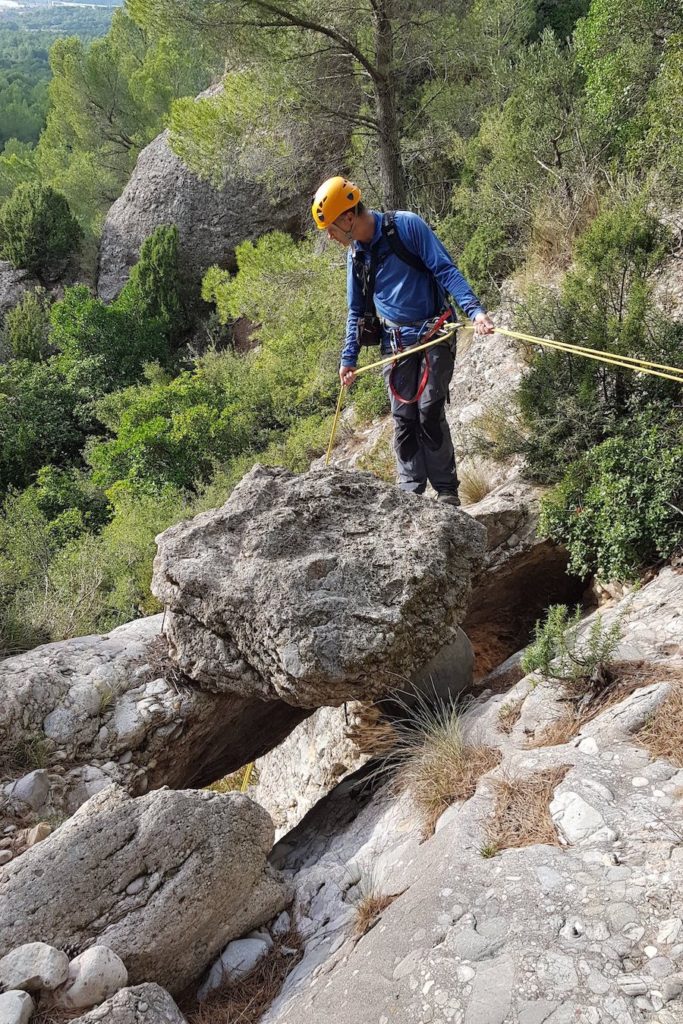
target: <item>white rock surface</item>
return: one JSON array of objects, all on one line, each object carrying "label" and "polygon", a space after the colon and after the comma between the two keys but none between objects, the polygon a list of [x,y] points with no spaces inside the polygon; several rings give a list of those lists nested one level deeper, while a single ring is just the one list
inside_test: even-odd
[{"label": "white rock surface", "polygon": [[40,810],[47,801],[50,789],[50,785],[47,771],[43,769],[37,769],[4,787],[4,794],[7,800],[23,803],[34,811]]},{"label": "white rock surface", "polygon": [[86,1009],[103,1002],[128,984],[128,972],[121,958],[106,946],[97,944],[88,948],[69,963],[67,980],[55,995],[55,1002],[58,1006],[70,1009]]},{"label": "white rock surface", "polygon": [[268,955],[271,945],[263,938],[248,937],[230,942],[217,961],[213,965],[207,977],[198,990],[198,1000],[203,1001],[214,990],[239,982],[249,975],[263,958]]},{"label": "white rock surface", "polygon": [[0,959],[0,985],[5,989],[19,989],[29,992],[55,989],[67,979],[69,968],[69,958],[65,953],[44,942],[31,942],[17,947]]},{"label": "white rock surface", "polygon": [[10,991],[0,994],[0,1024],[27,1024],[34,1010],[34,1003],[30,995],[23,991]]}]

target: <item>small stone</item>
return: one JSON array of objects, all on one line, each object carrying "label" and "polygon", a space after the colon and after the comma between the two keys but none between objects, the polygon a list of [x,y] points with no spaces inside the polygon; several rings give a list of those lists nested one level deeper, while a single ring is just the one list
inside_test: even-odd
[{"label": "small stone", "polygon": [[28,1024],[30,1017],[34,1010],[34,1003],[30,995],[23,991],[15,991],[13,990],[0,994],[0,1024]]},{"label": "small stone", "polygon": [[617,979],[617,987],[625,994],[632,997],[646,994],[648,990],[648,986],[642,977],[634,974],[620,975]]},{"label": "small stone", "polygon": [[110,949],[103,945],[95,945],[90,947],[70,962],[67,981],[55,995],[56,1005],[66,1008],[88,1008],[102,1002],[127,985],[128,975],[122,960]]},{"label": "small stone", "polygon": [[45,990],[54,990],[67,979],[69,967],[69,960],[66,954],[43,942],[22,944],[0,959],[0,985],[6,989],[18,989],[30,992]]},{"label": "small stone", "polygon": [[9,849],[0,850],[0,866],[10,862],[13,858],[13,855]]},{"label": "small stone", "polygon": [[668,958],[663,956],[657,956],[649,960],[647,967],[648,974],[653,977],[659,979],[666,978],[674,972],[674,966]]},{"label": "small stone", "polygon": [[52,826],[47,822],[40,822],[29,830],[26,837],[26,846],[29,848],[34,846],[49,836],[52,832]]},{"label": "small stone", "polygon": [[274,921],[270,928],[271,935],[275,938],[280,938],[287,934],[291,929],[291,919],[288,912],[284,911]]},{"label": "small stone", "polygon": [[676,942],[683,922],[680,918],[675,917],[666,920],[661,923],[657,936],[657,943],[672,944]]},{"label": "small stone", "polygon": [[206,979],[200,987],[197,994],[199,1001],[203,1001],[214,990],[226,984],[233,984],[245,978],[269,952],[269,948],[266,942],[259,938],[243,938],[229,943],[223,951],[220,958],[213,964]]},{"label": "small stone", "polygon": [[683,991],[683,973],[677,973],[671,975],[665,979],[662,985],[662,996],[665,1002],[668,1002],[679,997]]},{"label": "small stone", "polygon": [[139,876],[135,879],[126,887],[126,894],[131,895],[135,895],[141,891],[144,887],[145,883],[145,876]]},{"label": "small stone", "polygon": [[598,810],[589,804],[575,792],[567,791],[557,794],[550,804],[550,812],[552,817],[569,843],[578,843],[589,838],[605,825],[604,819]]},{"label": "small stone", "polygon": [[48,774],[45,769],[37,769],[5,787],[5,794],[7,798],[25,804],[35,811],[40,810],[45,804],[49,795],[49,785]]},{"label": "small stone", "polygon": [[596,741],[593,737],[587,737],[580,740],[578,744],[578,749],[583,753],[589,755],[596,755],[599,751],[598,745]]},{"label": "small stone", "polygon": [[638,788],[643,788],[649,786],[649,780],[644,777],[634,777],[631,781],[633,787]]},{"label": "small stone", "polygon": [[643,996],[637,996],[634,1001],[635,1006],[639,1009],[648,1012],[654,1012],[654,1007],[651,1001],[647,997]]},{"label": "small stone", "polygon": [[649,946],[645,946],[643,951],[648,958],[651,959],[656,956],[658,952],[657,948],[651,945],[647,945]]}]

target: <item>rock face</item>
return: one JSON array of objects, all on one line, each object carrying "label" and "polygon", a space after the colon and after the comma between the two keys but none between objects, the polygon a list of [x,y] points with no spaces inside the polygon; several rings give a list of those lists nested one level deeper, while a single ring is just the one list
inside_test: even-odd
[{"label": "rock face", "polygon": [[479,678],[528,641],[536,619],[542,618],[548,604],[580,602],[584,589],[583,581],[567,575],[568,554],[564,548],[537,535],[540,499],[544,489],[514,475],[477,503],[467,507],[467,512],[487,530],[487,550],[482,567],[475,580],[470,608],[463,627],[476,650],[476,673]]},{"label": "rock face", "polygon": [[133,800],[117,787],[111,787],[91,799],[46,840],[1,870],[0,879],[0,955],[20,944],[42,940],[75,953],[97,944],[109,947],[123,960],[132,983],[154,980],[176,993],[194,980],[228,942],[274,917],[288,902],[288,890],[264,864],[273,840],[273,825],[265,811],[240,794],[161,790]]},{"label": "rock face", "polygon": [[307,205],[298,194],[274,206],[268,201],[263,185],[236,175],[218,189],[194,175],[171,149],[168,140],[168,132],[164,132],[140,152],[135,169],[122,194],[110,209],[103,228],[99,257],[98,295],[107,302],[116,297],[126,282],[131,268],[137,260],[143,242],[158,226],[176,224],[180,235],[180,256],[183,273],[192,281],[199,281],[205,270],[213,264],[234,268],[234,249],[237,244],[248,239],[254,239],[270,230],[299,231]]},{"label": "rock face", "polygon": [[185,1018],[168,992],[156,984],[148,983],[120,990],[112,997],[90,1012],[73,1020],[71,1024],[148,1024],[186,1024]]},{"label": "rock face", "polygon": [[0,663],[0,746],[32,749],[37,746],[48,766],[4,787],[5,804],[36,810],[48,800],[53,809],[70,812],[112,782],[120,783],[133,795],[164,785],[175,787],[206,784],[241,765],[283,738],[306,714],[290,706],[204,692],[181,678],[165,657],[166,643],[161,631],[162,615],[129,623],[103,636],[93,636],[46,645]]},{"label": "rock face", "polygon": [[[296,892],[292,919],[305,937],[305,954],[261,1024],[317,1024],[324,1020],[414,1022],[460,1021],[464,1024],[599,1024],[603,1022],[676,1024],[683,1016],[683,920],[680,897],[683,874],[680,837],[683,771],[666,759],[652,759],[635,734],[673,685],[683,686],[683,574],[667,569],[636,594],[601,613],[606,624],[623,612],[624,638],[616,655],[642,676],[643,687],[599,714],[568,741],[554,746],[528,746],[537,729],[567,714],[559,685],[525,677],[508,694],[481,696],[468,726],[482,741],[500,748],[501,764],[481,779],[473,797],[444,811],[431,838],[422,842],[419,818],[408,794],[394,795],[388,788],[369,796],[367,783],[350,776],[274,848],[273,861],[292,877]],[[489,830],[496,822],[496,778],[516,787],[540,773],[554,773],[543,800],[551,828],[544,841],[491,854]],[[360,938],[354,932],[359,907],[367,894],[395,897],[376,924]],[[531,843],[528,799],[506,821]],[[519,701],[521,716],[509,731],[500,730],[502,706]]]},{"label": "rock face", "polygon": [[[253,798],[267,809],[273,820],[278,838],[299,823],[306,813],[349,773],[354,771],[368,760],[369,755],[363,752],[355,737],[360,729],[363,706],[360,702],[352,702],[338,708],[321,707],[301,724],[280,744],[256,762],[258,779]],[[403,698],[409,700],[408,689],[427,694],[430,698],[435,694],[444,699],[449,695],[455,696],[468,688],[473,681],[473,654],[471,646],[463,631],[459,629],[456,642],[443,649],[412,682],[402,684]]]},{"label": "rock face", "polygon": [[25,293],[39,287],[39,282],[28,271],[14,268],[10,262],[0,261],[0,323],[7,312],[19,303]]},{"label": "rock face", "polygon": [[395,685],[396,675],[409,678],[455,637],[469,599],[472,575],[483,559],[484,529],[458,510],[403,493],[368,474],[329,470],[294,476],[285,470],[256,467],[246,475],[223,507],[169,529],[159,537],[152,590],[168,606],[167,631],[180,670],[208,688],[249,694],[309,708],[376,696]]}]

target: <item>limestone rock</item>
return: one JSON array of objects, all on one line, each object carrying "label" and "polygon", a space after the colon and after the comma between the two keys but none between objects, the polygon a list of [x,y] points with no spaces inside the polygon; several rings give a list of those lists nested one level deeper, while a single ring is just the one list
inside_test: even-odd
[{"label": "limestone rock", "polygon": [[127,985],[128,975],[124,962],[107,946],[97,944],[88,948],[70,962],[66,982],[55,995],[56,1006],[72,1009],[86,1009],[101,1003]]},{"label": "limestone rock", "polygon": [[294,194],[276,203],[268,202],[263,184],[247,180],[243,174],[236,174],[220,189],[197,177],[169,147],[168,133],[164,132],[141,151],[135,168],[123,192],[110,209],[103,228],[99,256],[98,295],[108,302],[118,295],[139,255],[142,243],[158,226],[175,224],[179,229],[181,270],[185,277],[198,282],[213,263],[235,269],[234,248],[242,241],[256,238],[271,230],[299,231],[307,210],[301,195]]},{"label": "limestone rock", "polygon": [[72,1020],[70,1024],[186,1024],[185,1018],[168,992],[155,983],[147,983],[122,989],[111,998],[86,1014]]},{"label": "limestone rock", "polygon": [[31,291],[39,287],[39,282],[26,270],[14,268],[10,262],[0,261],[0,322],[4,318],[5,314],[20,302],[26,292]]},{"label": "limestone rock", "polygon": [[34,1003],[30,995],[23,991],[15,991],[14,990],[0,994],[0,1024],[27,1024],[34,1009]]},{"label": "limestone rock", "polygon": [[92,636],[45,645],[27,653],[6,659],[0,666],[0,746],[22,742],[29,748],[38,745],[48,767],[8,787],[22,795],[30,779],[50,782],[49,804],[56,810],[70,812],[114,781],[134,795],[165,784],[175,787],[207,784],[269,749],[305,717],[305,713],[284,704],[203,692],[186,680],[179,682],[177,669],[166,658],[167,643],[161,632],[161,614],[126,624],[102,636]]},{"label": "limestone rock", "polygon": [[[340,708],[321,708],[293,730],[284,741],[257,761],[258,779],[253,798],[268,810],[275,824],[277,838],[299,823],[317,802],[348,774],[365,763],[370,755],[357,740],[365,715],[361,702],[351,702]],[[462,630],[458,630],[455,642],[442,650],[411,680],[399,685],[402,700],[411,704],[413,692],[443,699],[459,694],[473,682],[473,654],[471,644]],[[390,702],[380,702],[384,714],[401,716],[403,712]]]},{"label": "limestone rock", "polygon": [[46,940],[59,947],[82,951],[96,944],[106,945],[124,961],[133,984],[154,978],[175,993],[196,978],[225,944],[275,916],[287,903],[287,890],[264,864],[273,839],[273,826],[266,812],[241,794],[160,790],[133,800],[113,785],[87,802],[51,836],[6,867],[0,879],[0,955],[18,943]]},{"label": "limestone rock", "polygon": [[[600,738],[593,751],[584,752],[574,736],[554,746],[530,747],[526,730],[549,704],[556,718],[566,714],[567,702],[556,701],[554,688],[531,677],[521,680],[510,694],[484,692],[468,713],[467,734],[499,748],[501,764],[482,778],[470,799],[456,802],[441,815],[434,835],[424,841],[421,815],[410,794],[373,782],[371,765],[347,777],[277,844],[270,859],[292,881],[296,894],[289,914],[304,940],[304,954],[261,1024],[315,1024],[328,1020],[495,1024],[633,1023],[646,1017],[674,1023],[680,1006],[683,954],[678,915],[683,868],[679,839],[682,772],[664,758],[653,759],[621,719],[620,708],[644,690],[667,691],[683,681],[681,622],[683,575],[667,568],[643,588],[602,613],[606,620],[623,614],[624,637],[617,656],[632,661],[623,669],[625,688],[641,675],[644,687],[601,713],[583,728]],[[539,773],[550,782],[537,810],[555,815],[572,840],[560,846],[563,836],[546,829],[542,841],[489,853],[490,829],[501,822],[503,844],[525,834],[537,819],[522,787],[518,806],[496,807],[497,779],[514,788]],[[353,933],[366,894],[393,898],[362,939]],[[499,729],[499,712],[504,699],[522,700],[522,716],[510,733]],[[428,796],[428,778],[420,774],[421,798]]]},{"label": "limestone rock", "polygon": [[47,770],[37,769],[4,787],[4,793],[8,800],[25,804],[33,810],[38,812],[45,804],[49,794],[50,787]]},{"label": "limestone rock", "polygon": [[483,556],[484,529],[463,513],[394,489],[368,474],[327,470],[295,476],[284,470],[257,466],[245,476],[223,507],[171,528],[159,537],[152,591],[168,606],[168,633],[180,669],[205,687],[282,700],[300,707],[314,707],[380,695],[395,685],[396,676],[405,677],[424,667],[438,650],[454,641],[468,604],[472,576]]},{"label": "limestone rock", "polygon": [[264,939],[248,937],[230,942],[217,961],[213,964],[207,978],[198,991],[198,1000],[204,1000],[213,991],[222,987],[237,983],[249,975],[263,958],[268,954],[270,947]]},{"label": "limestone rock", "polygon": [[66,980],[69,969],[69,958],[65,953],[43,942],[31,942],[15,948],[0,960],[0,985],[5,989],[19,989],[29,992],[55,989]]}]

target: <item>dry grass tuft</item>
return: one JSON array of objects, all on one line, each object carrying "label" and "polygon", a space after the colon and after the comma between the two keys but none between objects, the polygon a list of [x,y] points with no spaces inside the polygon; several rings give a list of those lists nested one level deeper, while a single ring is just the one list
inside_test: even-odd
[{"label": "dry grass tuft", "polygon": [[[622,663],[612,663],[603,689],[593,689],[583,680],[565,681],[562,685],[565,695],[564,699],[570,707],[558,719],[541,727],[539,731],[524,744],[528,748],[555,746],[570,742],[586,724],[610,708],[618,704],[637,689],[658,682],[671,681],[672,692],[655,713],[652,720],[638,737],[649,750],[649,726],[653,725],[663,744],[669,743],[672,754],[653,752],[653,756],[669,757],[678,766],[683,768],[683,670],[653,665],[646,662]],[[676,719],[676,689],[680,689],[680,717]],[[679,761],[674,760],[677,744]]]},{"label": "dry grass tuft", "polygon": [[194,688],[192,681],[180,670],[171,657],[168,638],[162,633],[155,637],[147,644],[146,651],[149,679],[162,678],[177,689],[182,686],[187,686]]},{"label": "dry grass tuft", "polygon": [[653,713],[642,729],[638,732],[637,738],[650,753],[653,758],[665,758],[678,768],[683,768],[683,671],[670,679],[670,692],[664,700]]},{"label": "dry grass tuft", "polygon": [[467,707],[453,699],[428,701],[423,695],[418,695],[412,705],[398,700],[405,716],[394,723],[398,741],[385,760],[385,765],[392,773],[392,786],[396,792],[409,792],[421,818],[423,837],[432,835],[439,817],[453,802],[467,800],[473,796],[479,779],[498,764],[502,758],[499,750],[478,744],[467,736]]},{"label": "dry grass tuft", "polygon": [[559,845],[559,840],[549,812],[549,805],[555,789],[561,782],[570,766],[563,766],[523,777],[497,779],[492,782],[496,799],[492,819],[487,823],[485,844],[481,851],[483,856],[490,857],[504,849],[523,847],[536,844]]},{"label": "dry grass tuft", "polygon": [[190,1024],[256,1024],[266,1012],[280,992],[287,976],[300,961],[303,954],[301,939],[292,931],[274,944],[271,951],[243,981],[215,992],[203,1002],[190,1009],[181,1003],[181,1008]]},{"label": "dry grass tuft", "polygon": [[482,461],[466,460],[458,465],[459,493],[463,505],[476,504],[489,494],[496,486],[494,472]]},{"label": "dry grass tuft", "polygon": [[363,896],[356,906],[356,919],[354,925],[354,932],[359,938],[372,928],[384,910],[396,899],[398,894],[387,894],[371,892]]},{"label": "dry grass tuft", "polygon": [[399,739],[399,735],[392,722],[383,715],[379,707],[373,703],[362,703],[355,713],[344,733],[356,747],[359,753],[374,756],[386,755],[396,747]]},{"label": "dry grass tuft", "polygon": [[523,696],[515,700],[507,702],[501,706],[498,712],[498,727],[500,731],[506,734],[510,734],[521,714],[521,710],[525,699]]}]

